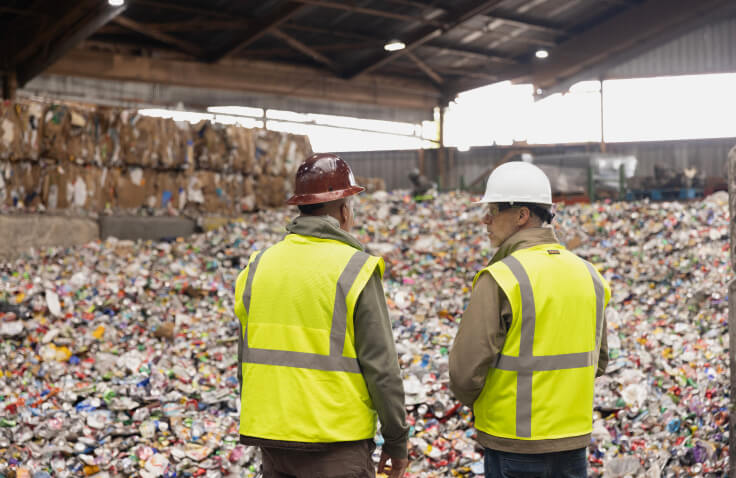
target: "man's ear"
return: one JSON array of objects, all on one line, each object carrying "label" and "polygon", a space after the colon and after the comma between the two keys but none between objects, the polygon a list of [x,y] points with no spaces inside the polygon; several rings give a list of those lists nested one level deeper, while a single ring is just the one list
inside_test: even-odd
[{"label": "man's ear", "polygon": [[522,207],[520,208],[519,209],[519,217],[517,221],[517,225],[520,226],[524,226],[530,221],[531,217],[531,213],[528,207]]},{"label": "man's ear", "polygon": [[347,201],[344,201],[340,206],[340,220],[341,224],[347,223],[349,216],[350,211],[349,210],[349,205]]}]

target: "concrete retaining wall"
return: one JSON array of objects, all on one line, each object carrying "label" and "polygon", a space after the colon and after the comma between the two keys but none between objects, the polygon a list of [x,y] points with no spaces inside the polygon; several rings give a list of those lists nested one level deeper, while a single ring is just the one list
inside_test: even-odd
[{"label": "concrete retaining wall", "polygon": [[66,247],[84,244],[91,241],[113,237],[132,240],[141,239],[148,240],[173,239],[179,237],[186,237],[200,230],[195,220],[185,217],[148,217],[126,216],[103,216],[98,219],[79,217],[36,215],[0,215],[0,259],[10,259],[31,249],[57,246]]}]

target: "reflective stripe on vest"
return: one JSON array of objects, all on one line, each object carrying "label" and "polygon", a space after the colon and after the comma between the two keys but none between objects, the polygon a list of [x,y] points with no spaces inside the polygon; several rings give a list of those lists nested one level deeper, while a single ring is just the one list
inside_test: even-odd
[{"label": "reflective stripe on vest", "polygon": [[[357,358],[343,357],[343,350],[347,328],[347,312],[346,298],[361,270],[370,257],[367,253],[357,251],[352,256],[339,278],[337,283],[330,334],[329,355],[292,351],[252,348],[248,346],[247,323],[245,333],[241,333],[242,351],[240,359],[241,363],[272,365],[327,371],[345,372],[361,374]],[[242,299],[247,314],[249,312],[253,279],[262,253],[259,253],[250,265],[247,280]]]},{"label": "reflective stripe on vest", "polygon": [[511,270],[518,283],[522,302],[522,318],[520,339],[519,356],[515,357],[501,354],[495,368],[503,370],[518,372],[517,379],[516,408],[516,436],[527,438],[531,437],[532,395],[532,379],[534,371],[550,371],[588,367],[594,365],[600,348],[600,342],[605,296],[604,287],[592,265],[585,262],[594,284],[596,299],[596,349],[588,352],[555,355],[533,356],[533,350],[536,316],[533,290],[527,273],[519,260],[513,256],[509,256],[501,261]]}]

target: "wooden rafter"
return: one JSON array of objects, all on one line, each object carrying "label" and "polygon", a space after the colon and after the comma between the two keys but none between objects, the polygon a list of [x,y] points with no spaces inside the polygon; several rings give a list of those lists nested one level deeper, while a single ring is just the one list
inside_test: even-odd
[{"label": "wooden rafter", "polygon": [[331,60],[319,52],[296,39],[277,28],[273,28],[270,32],[271,35],[283,41],[293,48],[303,53],[326,66],[334,72],[338,72],[338,66]]},{"label": "wooden rafter", "polygon": [[504,0],[476,0],[467,5],[453,9],[441,17],[444,26],[440,28],[429,26],[422,27],[409,34],[403,40],[406,46],[403,50],[392,52],[381,52],[372,56],[367,60],[354,66],[346,72],[346,78],[352,78],[381,67],[396,58],[424,44],[437,38],[461,24],[478,15],[483,15],[503,1]]},{"label": "wooden rafter", "polygon": [[125,11],[127,5],[112,7],[105,3],[97,3],[95,8],[91,9],[70,27],[59,31],[61,27],[52,29],[54,33],[44,37],[42,44],[50,45],[50,48],[37,48],[28,59],[16,64],[15,68],[18,85],[21,87],[64,55],[75,46],[83,41],[105,24]]},{"label": "wooden rafter", "polygon": [[379,17],[386,18],[408,22],[417,22],[437,26],[441,26],[440,22],[432,20],[424,19],[415,16],[407,15],[385,10],[381,10],[370,8],[362,7],[354,5],[349,2],[342,2],[326,0],[294,0],[302,3],[322,7]]},{"label": "wooden rafter", "polygon": [[304,5],[297,3],[289,3],[283,8],[260,22],[253,19],[246,29],[230,44],[215,52],[211,53],[208,57],[208,61],[213,62],[217,62],[237,52],[251,44],[270,32],[281,24],[286,21],[299,11],[304,8]]},{"label": "wooden rafter", "polygon": [[567,31],[559,26],[554,25],[524,16],[505,12],[494,11],[486,15],[491,19],[495,19],[512,25],[542,32],[561,36],[568,35]]},{"label": "wooden rafter", "polygon": [[166,2],[155,0],[134,0],[136,4],[145,5],[158,8],[165,10],[177,11],[201,16],[208,18],[219,18],[227,20],[238,20],[246,22],[250,20],[241,16],[220,9],[210,8],[200,8],[182,5],[178,2]]},{"label": "wooden rafter", "polygon": [[510,57],[491,52],[481,49],[469,47],[460,47],[440,42],[434,41],[422,45],[422,48],[431,48],[437,50],[444,50],[451,53],[460,55],[465,57],[469,57],[504,64],[513,65],[518,63],[518,61]]},{"label": "wooden rafter", "polygon": [[202,57],[204,54],[204,50],[194,44],[165,33],[153,30],[144,25],[124,16],[118,16],[114,21],[124,27],[148,37],[162,42],[178,48],[187,53],[195,57]]},{"label": "wooden rafter", "polygon": [[407,52],[406,56],[410,59],[428,76],[436,83],[440,85],[444,83],[443,78],[438,74],[428,65],[422,60],[418,57],[412,52]]},{"label": "wooden rafter", "polygon": [[199,17],[187,21],[152,23],[146,23],[145,27],[151,30],[159,32],[166,32],[170,33],[177,32],[218,31],[223,30],[231,30],[240,29],[246,26],[250,20],[238,19],[208,19]]}]

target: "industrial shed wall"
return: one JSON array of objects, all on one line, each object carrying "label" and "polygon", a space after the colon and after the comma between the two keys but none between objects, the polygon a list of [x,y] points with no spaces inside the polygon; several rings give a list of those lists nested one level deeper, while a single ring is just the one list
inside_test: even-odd
[{"label": "industrial shed wall", "polygon": [[[653,175],[655,165],[669,166],[676,170],[695,167],[707,177],[727,177],[726,159],[729,151],[736,143],[736,138],[718,139],[653,142],[616,143],[607,144],[607,152],[636,156],[638,160],[636,175],[641,177]],[[536,155],[593,152],[601,151],[598,143],[527,147],[478,147],[466,152],[459,152],[454,149],[447,149],[445,157],[446,183],[442,189],[453,189],[468,185],[475,180],[487,176],[493,166],[506,158],[510,159],[522,153],[529,153]],[[437,150],[408,150],[400,151],[346,152],[340,154],[353,168],[357,176],[384,178],[387,190],[411,188],[408,178],[409,171],[420,165],[420,156],[424,156],[424,174],[433,180],[439,180],[439,170],[437,162]]]},{"label": "industrial shed wall", "polygon": [[699,28],[642,55],[608,70],[605,76],[609,78],[626,78],[736,72],[736,17]]}]

